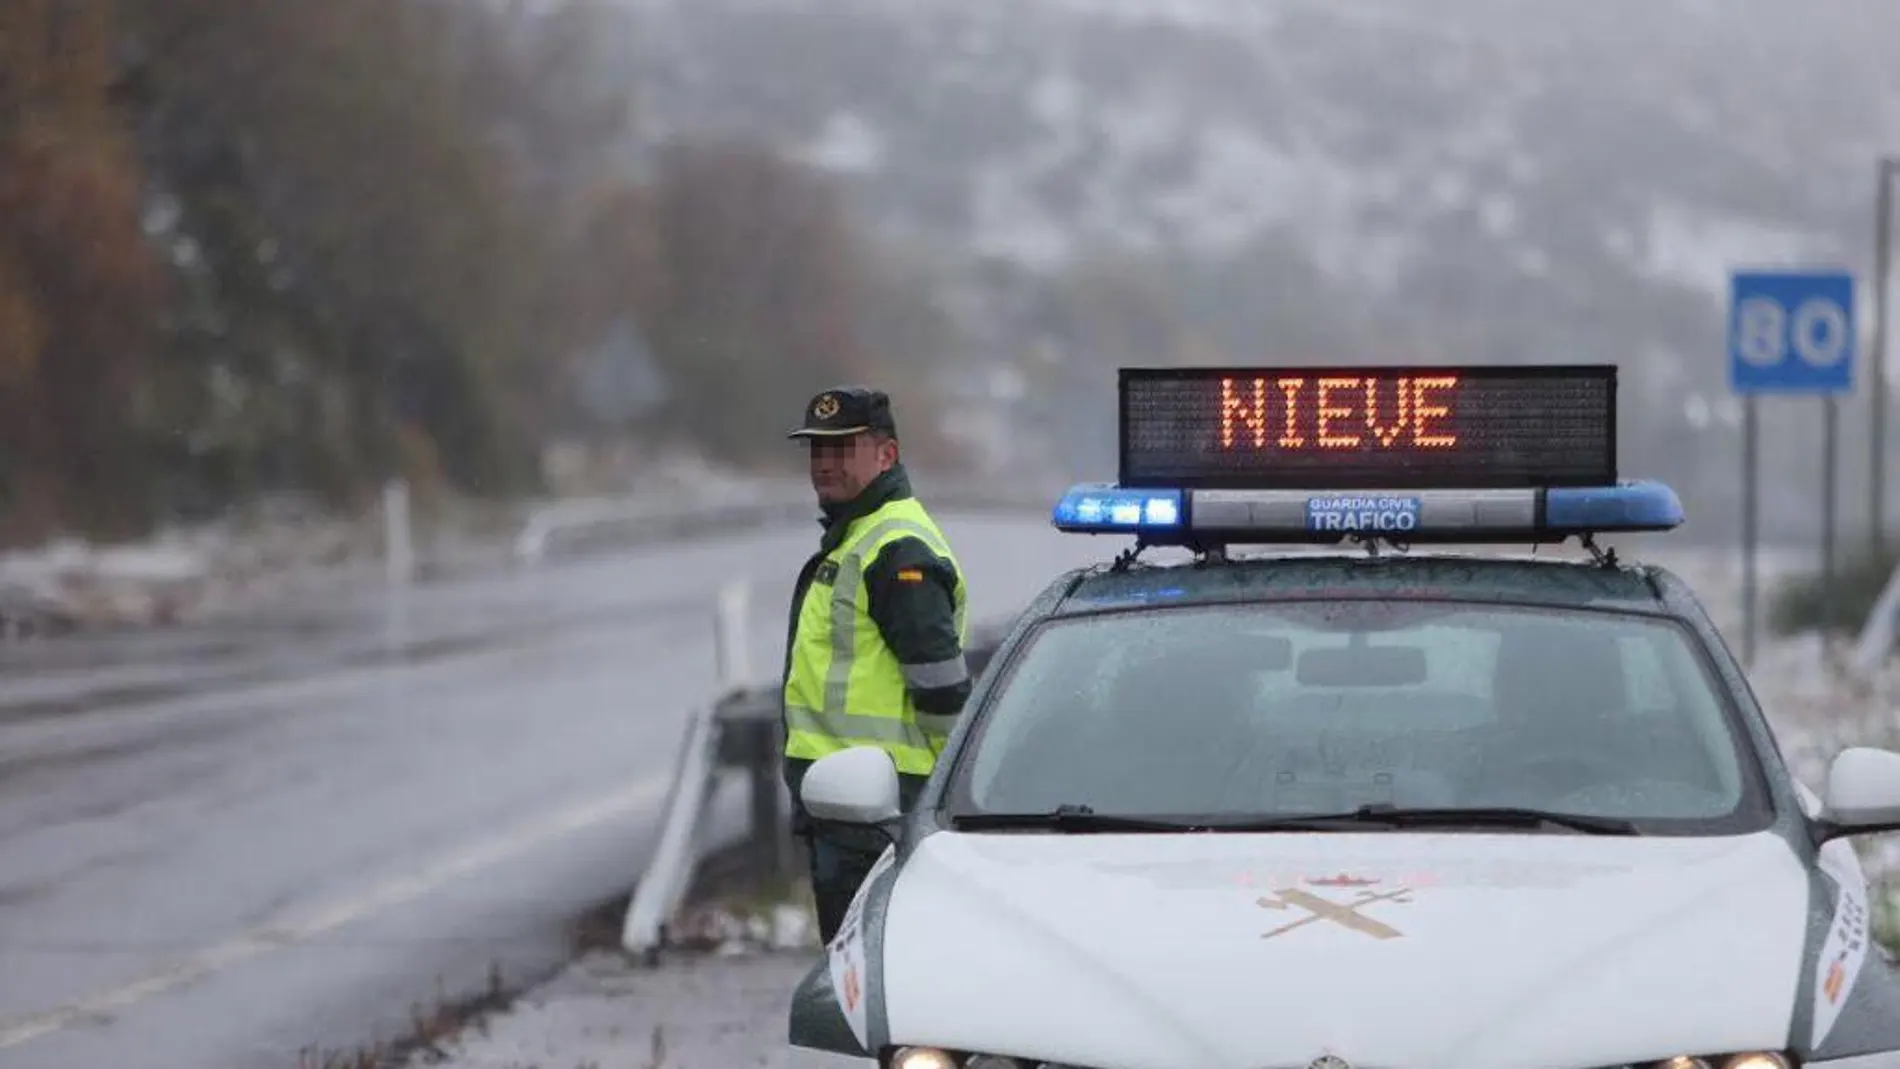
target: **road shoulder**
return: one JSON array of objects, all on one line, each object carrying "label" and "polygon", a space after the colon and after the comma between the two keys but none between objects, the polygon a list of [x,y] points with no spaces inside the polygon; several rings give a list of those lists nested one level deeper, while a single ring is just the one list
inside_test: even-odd
[{"label": "road shoulder", "polygon": [[727,954],[705,953],[669,960],[657,967],[642,967],[613,951],[593,951],[579,958],[554,979],[521,997],[507,1012],[486,1019],[435,1054],[418,1054],[410,1066],[444,1069],[518,1069],[524,1065],[550,1069],[729,1069],[782,1066],[787,1007],[794,989],[819,956],[816,949],[747,948]]},{"label": "road shoulder", "polygon": [[638,1069],[728,1069],[781,1066],[788,1007],[793,990],[819,957],[808,890],[801,879],[770,887],[747,875],[748,848],[742,842],[702,860],[682,911],[660,951],[637,959],[619,946],[628,895],[619,895],[574,922],[574,959],[552,976],[517,991],[495,990],[481,998],[418,1016],[415,1034],[382,1049],[320,1059],[298,1069]]}]

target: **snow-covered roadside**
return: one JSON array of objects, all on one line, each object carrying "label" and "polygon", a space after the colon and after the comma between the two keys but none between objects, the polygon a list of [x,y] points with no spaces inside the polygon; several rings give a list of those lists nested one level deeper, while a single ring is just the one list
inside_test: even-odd
[{"label": "snow-covered roadside", "polygon": [[[140,543],[100,546],[70,538],[0,556],[0,624],[8,638],[28,638],[82,631],[151,627],[205,620],[288,597],[302,591],[383,581],[385,528],[379,513],[351,519],[325,515],[289,499],[268,504],[241,519],[165,531]],[[516,521],[512,509],[461,505],[410,526],[420,575],[501,560]]]},{"label": "snow-covered roadside", "polygon": [[[238,517],[192,527],[167,530],[140,542],[100,547],[72,537],[30,549],[0,553],[0,641],[107,629],[146,628],[213,619],[280,602],[309,590],[335,591],[385,582],[388,529],[381,508],[351,518],[326,513],[293,496],[268,501]],[[518,535],[538,511],[575,508],[572,499],[504,503],[440,502],[429,508],[413,503],[409,529],[417,579],[499,568],[511,563]],[[674,461],[649,469],[612,499],[623,511],[632,506],[656,514],[683,516],[761,495],[784,499],[792,480],[736,474],[699,462]]]},{"label": "snow-covered roadside", "polygon": [[[1817,637],[1808,636],[1768,647],[1753,676],[1761,700],[1768,711],[1795,775],[1819,794],[1824,791],[1829,763],[1842,749],[1859,745],[1900,750],[1900,663],[1890,662],[1870,679],[1857,679],[1838,661],[1844,650],[1825,651]],[[1900,837],[1880,836],[1855,839],[1868,878],[1878,884],[1873,917],[1876,939],[1900,951]]]},{"label": "snow-covered roadside", "polygon": [[[1824,790],[1829,762],[1845,747],[1866,746],[1900,749],[1900,659],[1891,659],[1869,679],[1857,678],[1845,665],[1846,644],[1837,641],[1830,649],[1816,633],[1777,638],[1762,634],[1750,680],[1774,727],[1796,776],[1818,794]],[[1736,552],[1673,555],[1665,551],[1654,554],[1690,583],[1724,631],[1730,645],[1740,651],[1740,557]],[[1893,835],[1855,840],[1869,878],[1881,884],[1875,919],[1877,936],[1892,946],[1900,946],[1900,843]],[[1765,554],[1760,563],[1763,598],[1786,576],[1813,566],[1813,556],[1801,553]]]},{"label": "snow-covered roadside", "polygon": [[486,1020],[440,1054],[418,1055],[409,1066],[447,1069],[780,1069],[784,1066],[787,1011],[793,990],[817,959],[817,950],[779,951],[759,949],[732,956],[706,955],[655,970],[636,969],[617,955],[599,951],[581,958],[556,978],[522,998],[508,1013]]},{"label": "snow-covered roadside", "polygon": [[405,1069],[521,1069],[732,1069],[782,1066],[787,1010],[792,992],[819,957],[808,892],[801,887],[777,899],[710,901],[688,912],[675,933],[676,946],[658,966],[638,965],[616,950],[590,949],[550,980],[524,993],[505,1011],[477,1020],[457,1036],[410,1055]]},{"label": "snow-covered roadside", "polygon": [[[137,543],[102,547],[66,538],[32,549],[0,553],[0,642],[80,631],[157,627],[224,617],[285,601],[307,591],[334,592],[386,583],[387,524],[379,507],[355,518],[326,514],[292,497],[254,507],[242,518],[167,531]],[[524,543],[535,542],[535,556],[687,538],[736,524],[783,522],[809,514],[809,486],[796,474],[760,475],[731,471],[692,457],[673,457],[626,480],[606,494],[506,503],[441,502],[428,509],[414,503],[409,528],[417,579],[505,568],[518,563]],[[939,509],[980,509],[998,506],[1043,508],[1045,495],[1036,489],[924,475],[922,483]],[[537,531],[550,535],[545,539],[522,536]]]}]

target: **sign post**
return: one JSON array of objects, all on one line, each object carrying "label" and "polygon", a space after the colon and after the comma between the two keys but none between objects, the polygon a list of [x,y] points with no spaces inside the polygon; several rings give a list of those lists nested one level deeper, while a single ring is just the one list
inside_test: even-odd
[{"label": "sign post", "polygon": [[1734,271],[1728,322],[1729,376],[1732,390],[1743,396],[1745,407],[1743,429],[1743,660],[1752,667],[1756,650],[1759,483],[1758,402],[1759,395],[1822,395],[1824,410],[1822,574],[1823,628],[1832,625],[1837,472],[1838,396],[1852,391],[1857,338],[1854,316],[1854,276],[1844,269]]},{"label": "sign post", "polygon": [[1885,525],[1885,471],[1887,394],[1886,357],[1887,312],[1891,251],[1893,184],[1900,171],[1900,157],[1888,156],[1878,162],[1875,230],[1872,349],[1870,363],[1871,392],[1870,519],[1871,534],[1869,550],[1878,557],[1884,556],[1886,548]]}]

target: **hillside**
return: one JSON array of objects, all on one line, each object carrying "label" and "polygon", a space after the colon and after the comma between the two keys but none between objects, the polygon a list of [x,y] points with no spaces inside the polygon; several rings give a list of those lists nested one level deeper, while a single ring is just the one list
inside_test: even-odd
[{"label": "hillside", "polygon": [[[1900,5],[1873,0],[1810,5],[1784,0],[1599,0],[1588,5],[1499,0],[959,0],[622,0],[628,27],[608,66],[636,100],[644,139],[725,131],[766,139],[840,174],[866,216],[954,272],[976,342],[1005,373],[970,380],[972,390],[1009,412],[1015,382],[1069,387],[1062,410],[1098,410],[1112,382],[1103,365],[1203,358],[1230,361],[1357,360],[1616,361],[1625,367],[1625,464],[1694,484],[1711,507],[1729,508],[1738,466],[1724,378],[1722,313],[1728,267],[1735,262],[1831,261],[1870,267],[1874,158],[1900,146],[1900,71],[1881,50],[1900,36]],[[1765,500],[1771,524],[1806,530],[1819,458],[1817,403],[1795,401],[1763,410],[1774,489]],[[1126,317],[1130,297],[1150,297],[1163,320],[1088,339],[1050,292],[1075,292],[1079,271]],[[1856,506],[1865,462],[1864,396],[1843,415],[1844,507]],[[1105,464],[1111,440],[1099,417],[1060,424],[1066,464]]]}]

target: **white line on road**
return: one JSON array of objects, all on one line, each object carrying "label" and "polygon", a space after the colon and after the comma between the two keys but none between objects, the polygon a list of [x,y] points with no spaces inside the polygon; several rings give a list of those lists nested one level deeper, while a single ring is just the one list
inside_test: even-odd
[{"label": "white line on road", "polygon": [[110,1013],[193,982],[250,958],[300,942],[422,896],[454,880],[558,838],[637,811],[653,809],[663,802],[670,785],[667,781],[653,781],[626,788],[517,825],[492,838],[466,846],[412,872],[306,912],[290,911],[279,920],[258,926],[139,980],[104,990],[49,1011],[29,1015],[0,1026],[0,1049],[10,1048],[81,1023],[107,1019]]}]

